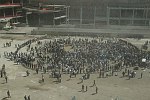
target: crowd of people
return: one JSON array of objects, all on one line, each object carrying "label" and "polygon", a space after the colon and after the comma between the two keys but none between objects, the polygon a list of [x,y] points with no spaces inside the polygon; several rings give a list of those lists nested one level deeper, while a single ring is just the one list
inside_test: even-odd
[{"label": "crowd of people", "polygon": [[[18,46],[16,51],[14,53],[12,52],[8,53],[4,52],[4,56],[13,59],[16,63],[21,64],[32,69],[35,69],[36,71],[41,70],[45,72],[48,70],[52,70],[64,72],[70,74],[85,73],[89,73],[87,72],[93,73],[102,71],[106,72],[113,71],[112,73],[116,71],[118,71],[124,68],[132,67],[137,66],[142,67],[142,58],[146,58],[149,59],[149,58],[148,54],[144,52],[135,46],[128,42],[120,39],[111,39],[103,40],[103,38],[99,39],[100,40],[96,39],[80,38],[75,40],[75,39],[68,38],[66,39],[59,39],[51,40],[43,42],[36,40],[38,39],[33,39],[26,42],[21,45]],[[28,47],[26,52],[17,52],[24,46]],[[37,42],[37,44],[33,46],[31,46],[33,42]],[[67,47],[71,47],[67,50],[66,49]],[[103,73],[101,73],[100,76],[103,76]]]},{"label": "crowd of people", "polygon": [[[84,79],[89,77],[91,73],[95,73],[99,72],[99,77],[109,76],[114,74],[114,72],[121,71],[122,69],[126,69],[129,67],[136,67],[134,66],[145,67],[142,63],[142,58],[150,59],[149,58],[148,53],[146,53],[130,43],[124,40],[111,38],[112,39],[104,39],[102,38],[98,39],[82,38],[76,39],[72,38],[68,38],[66,39],[62,39],[46,40],[43,42],[36,39],[33,39],[28,41],[21,45],[17,49],[15,53],[11,52],[12,53],[4,53],[5,56],[14,60],[17,64],[21,64],[26,67],[33,69],[38,73],[39,70],[44,72],[45,73],[49,71],[50,71],[52,76],[55,77],[60,77],[62,72],[63,73],[70,74],[70,78],[73,75],[84,73]],[[20,52],[19,49],[25,46],[27,46],[27,48],[26,52]],[[33,42],[36,42],[36,44],[32,45]],[[125,75],[126,71],[124,71]],[[116,72],[115,75],[117,75]]]},{"label": "crowd of people", "polygon": [[[98,73],[100,78],[108,77],[113,75],[117,76],[118,74],[117,73],[122,71],[122,77],[128,76],[130,80],[130,78],[134,78],[136,75],[136,71],[130,70],[130,67],[147,67],[145,63],[145,61],[143,65],[142,58],[146,58],[148,61],[150,58],[150,53],[142,50],[128,42],[124,40],[115,38],[83,38],[79,38],[77,39],[68,37],[68,38],[45,39],[45,41],[43,41],[44,37],[36,39],[32,39],[26,42],[21,45],[16,46],[17,50],[14,52],[9,52],[11,53],[4,52],[5,57],[15,61],[18,64],[20,64],[26,67],[36,71],[37,75],[41,70],[43,72],[41,82],[44,82],[44,78],[43,74],[49,73],[49,76],[53,78],[57,78],[58,82],[61,82],[61,78],[62,74],[68,74],[71,79],[73,75],[75,78],[77,74],[84,74],[81,78],[81,83],[83,83],[83,80],[88,79],[90,78],[90,74]],[[7,77],[4,72],[4,67],[2,67],[1,73],[1,77],[5,76],[5,78],[7,83]],[[82,85],[82,90],[80,91],[84,91],[84,86],[87,92],[87,86]],[[26,51],[21,51],[20,49],[24,47],[26,47]],[[26,72],[28,77],[30,75],[29,71],[27,70]],[[96,85],[96,93],[98,93],[98,88]],[[142,72],[141,75],[141,79],[143,75],[143,73]],[[94,84],[93,87],[95,85],[95,81],[94,80]]]}]

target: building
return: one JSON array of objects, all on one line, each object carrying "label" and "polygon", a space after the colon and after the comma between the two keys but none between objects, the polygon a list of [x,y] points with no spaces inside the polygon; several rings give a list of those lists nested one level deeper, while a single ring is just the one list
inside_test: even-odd
[{"label": "building", "polygon": [[22,25],[35,26],[33,27],[37,26],[52,25],[54,25],[52,26],[59,25],[65,23],[65,24],[68,23],[69,15],[69,6],[61,5],[54,5],[44,4],[39,2],[35,3],[30,3],[30,0],[0,0],[0,25],[1,29],[7,29],[14,28],[16,26],[24,26]]},{"label": "building", "polygon": [[[68,5],[70,6],[69,21],[72,24],[78,24],[82,25],[87,24],[95,24],[98,26],[102,24],[107,25],[136,25],[149,26],[150,10],[149,12],[150,4],[150,0],[37,0],[40,2],[56,4],[64,5]],[[29,0],[34,3],[38,1],[36,0]],[[116,15],[119,14],[119,10],[121,13],[120,15]],[[129,12],[129,16],[125,16],[128,14]],[[142,14],[143,16],[143,17],[141,16]],[[138,10],[135,9],[137,8]],[[134,10],[134,14],[133,12]],[[115,16],[117,17],[114,17]],[[128,17],[130,18],[127,18]]]},{"label": "building", "polygon": [[137,26],[135,25],[142,26],[150,26],[150,0],[0,0],[0,21],[2,22],[10,20],[10,24],[7,25],[13,24],[14,25],[24,24],[31,26],[37,26],[54,25],[52,26],[63,24],[72,24],[77,26],[88,25],[96,26],[105,25],[128,25]]},{"label": "building", "polygon": [[64,24],[68,23],[69,10],[69,6],[63,5],[47,5],[40,3],[36,6],[34,3],[33,5],[31,4],[27,6],[24,6],[23,9],[26,10],[26,21],[29,26],[38,26],[51,25],[55,26],[56,25]]},{"label": "building", "polygon": [[24,19],[23,15],[24,16],[22,8],[22,4],[21,4],[20,0],[1,0],[0,3],[0,22],[1,28],[7,28],[5,29],[13,28],[15,26],[20,24],[21,21],[22,23]]}]

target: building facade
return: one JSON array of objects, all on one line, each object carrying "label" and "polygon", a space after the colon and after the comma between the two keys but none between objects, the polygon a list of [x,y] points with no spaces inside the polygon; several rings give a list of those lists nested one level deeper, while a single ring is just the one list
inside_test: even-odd
[{"label": "building facade", "polygon": [[14,26],[19,26],[26,25],[36,27],[36,26],[53,25],[53,26],[63,24],[64,22],[64,24],[68,23],[69,7],[70,6],[62,5],[52,5],[44,4],[39,2],[35,3],[30,3],[30,1],[28,0],[0,0],[0,25],[1,29],[8,29],[16,27]]},{"label": "building facade", "polygon": [[66,24],[68,19],[69,11],[69,6],[63,5],[47,5],[39,3],[38,6],[34,6],[32,5],[28,6],[24,6],[23,9],[26,10],[26,15],[27,13],[26,18],[27,16],[26,20],[27,24],[31,26],[38,26],[51,25],[56,26],[54,25]]},{"label": "building facade", "polygon": [[0,22],[1,28],[7,28],[5,29],[9,28],[13,28],[15,26],[20,24],[20,22],[23,22],[24,16],[22,8],[22,4],[21,4],[20,0],[1,0],[0,3]]},{"label": "building facade", "polygon": [[[150,0],[30,0],[30,2],[36,3],[37,1],[39,2],[55,4],[66,5],[70,6],[70,10],[69,17],[70,17],[69,22],[72,24],[83,24],[81,25],[88,24],[93,24],[102,25],[100,24],[108,25],[109,22],[109,25],[145,25],[145,26],[149,25],[149,10],[147,12],[147,8],[149,9],[150,7]],[[129,13],[130,18],[127,19],[130,19],[126,21],[124,17],[128,17],[129,16],[125,16]],[[121,7],[121,13],[120,15],[115,15],[115,13],[117,13],[119,14],[119,10]],[[117,19],[111,17],[114,16],[118,16]],[[142,14],[145,17],[140,18]],[[121,15],[122,18],[119,19],[119,16]],[[109,12],[108,7],[110,10],[110,14],[109,14],[108,10]],[[136,8],[141,10],[135,10],[133,9],[135,9]],[[110,16],[109,19],[108,21],[108,16]],[[117,10],[114,10],[118,8],[118,12]],[[145,9],[146,10],[143,10],[141,9]],[[133,10],[134,10],[134,12],[133,14]],[[127,9],[129,10],[126,10]],[[121,21],[118,21],[119,20]],[[129,23],[126,23],[127,22]]]}]

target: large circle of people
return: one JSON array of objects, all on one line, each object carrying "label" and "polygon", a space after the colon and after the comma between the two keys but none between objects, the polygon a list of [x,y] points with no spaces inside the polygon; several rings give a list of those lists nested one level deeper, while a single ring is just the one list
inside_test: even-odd
[{"label": "large circle of people", "polygon": [[[105,72],[111,72],[120,71],[125,68],[139,66],[139,67],[143,67],[144,66],[142,63],[142,58],[144,58],[148,59],[147,53],[144,52],[135,46],[125,40],[113,38],[109,39],[100,38],[100,39],[85,38],[81,38],[77,39],[68,37],[70,38],[64,39],[60,39],[62,38],[56,39],[51,39],[47,40],[44,42],[37,39],[30,40],[19,46],[18,47],[15,53],[4,54],[8,56],[11,59],[15,59],[16,63],[21,64],[24,66],[38,71],[39,70],[46,72],[47,71],[55,72],[72,73],[77,73],[75,74],[82,73],[94,73],[102,71]],[[19,51],[23,46],[27,46],[27,50],[28,51],[24,52]],[[33,42],[36,42],[36,45],[32,46],[31,46]]]}]

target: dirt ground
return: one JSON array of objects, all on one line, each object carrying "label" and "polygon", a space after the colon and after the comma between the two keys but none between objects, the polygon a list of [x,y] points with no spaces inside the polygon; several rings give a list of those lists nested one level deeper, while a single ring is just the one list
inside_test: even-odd
[{"label": "dirt ground", "polygon": [[[49,78],[49,77],[48,73],[44,74],[45,80],[44,84],[39,83],[39,80],[41,80],[41,73],[35,75],[35,71],[28,69],[30,73],[30,76],[26,77],[23,76],[27,73],[25,73],[27,69],[23,67],[20,65],[15,65],[14,62],[4,58],[2,54],[6,51],[10,52],[15,50],[15,44],[21,44],[27,40],[27,38],[19,39],[14,38],[13,42],[11,47],[7,47],[5,48],[3,47],[3,43],[10,41],[12,41],[8,38],[2,39],[1,37],[0,42],[1,42],[0,47],[0,54],[1,56],[0,61],[0,65],[1,67],[4,63],[6,66],[6,70],[8,77],[8,83],[5,83],[5,79],[4,78],[0,78],[0,100],[24,100],[24,96],[26,95],[30,95],[31,99],[32,100],[115,100],[116,97],[117,99],[116,100],[150,100],[150,94],[149,96],[150,90],[150,70],[148,69],[143,70],[141,69],[137,71],[137,73],[136,77],[129,80],[128,79],[127,77],[121,78],[122,75],[121,72],[117,75],[119,76],[114,76],[106,78],[98,78],[98,74],[92,74],[90,78],[90,79],[83,81],[83,83],[79,84],[80,80],[79,78],[83,75],[77,75],[77,77],[75,78],[71,78],[69,81],[69,75],[62,75],[62,82],[57,84],[55,83],[56,79]],[[140,40],[130,39],[125,39],[137,45],[140,46],[147,40],[144,39]],[[93,80],[96,80],[96,85],[98,88],[98,92],[99,93],[95,94],[95,87],[89,87],[93,84]],[[86,92],[81,92],[81,86],[83,85],[88,86],[88,91]],[[7,90],[9,90],[11,95],[11,98],[7,98],[7,93],[6,95]],[[140,73],[143,72],[143,77],[144,78],[140,79]],[[71,99],[74,97],[75,95],[75,99]]]}]

